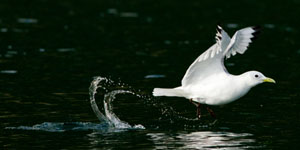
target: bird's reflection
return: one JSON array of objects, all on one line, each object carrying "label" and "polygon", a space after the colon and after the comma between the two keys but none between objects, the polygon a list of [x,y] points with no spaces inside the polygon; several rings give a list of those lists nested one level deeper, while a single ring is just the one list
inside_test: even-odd
[{"label": "bird's reflection", "polygon": [[214,149],[218,148],[227,149],[241,149],[253,147],[251,148],[257,148],[257,146],[255,146],[255,139],[253,139],[253,135],[248,133],[241,133],[223,132],[201,131],[200,132],[182,133],[175,134],[157,133],[149,133],[147,134],[151,139],[154,143],[156,149],[173,148],[177,147],[176,148],[180,147],[186,149]]}]

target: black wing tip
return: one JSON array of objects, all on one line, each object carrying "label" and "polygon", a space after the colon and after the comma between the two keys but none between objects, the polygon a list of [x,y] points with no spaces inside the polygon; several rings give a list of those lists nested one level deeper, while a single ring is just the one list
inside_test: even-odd
[{"label": "black wing tip", "polygon": [[257,26],[253,26],[252,29],[256,31],[260,31],[262,27],[259,25],[255,25]]},{"label": "black wing tip", "polygon": [[221,36],[220,36],[216,36],[216,40],[220,40],[221,42],[222,38]]},{"label": "black wing tip", "polygon": [[258,37],[259,36],[255,36],[251,38],[252,41],[257,39]]},{"label": "black wing tip", "polygon": [[256,40],[257,39],[259,34],[261,33],[259,32],[255,32],[251,34],[254,36],[250,39],[252,40]]},{"label": "black wing tip", "polygon": [[253,37],[250,39],[253,40],[257,39],[258,36],[261,32],[261,26],[258,25],[251,28],[256,32],[252,33]]}]

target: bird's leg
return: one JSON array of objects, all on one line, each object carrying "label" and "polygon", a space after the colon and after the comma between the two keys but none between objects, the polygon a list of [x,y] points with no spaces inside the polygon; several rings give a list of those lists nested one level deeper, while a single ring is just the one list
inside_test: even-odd
[{"label": "bird's leg", "polygon": [[200,119],[201,117],[201,104],[199,104],[201,103],[197,104],[197,118]]},{"label": "bird's leg", "polygon": [[197,118],[200,119],[201,117],[201,104],[199,103],[194,102],[191,98],[189,101],[197,107]]},{"label": "bird's leg", "polygon": [[210,109],[207,105],[207,108],[206,106],[207,110],[214,119],[216,119],[216,116],[212,109]]},{"label": "bird's leg", "polygon": [[193,99],[189,99],[189,101],[197,107],[198,105],[198,103],[194,102]]}]

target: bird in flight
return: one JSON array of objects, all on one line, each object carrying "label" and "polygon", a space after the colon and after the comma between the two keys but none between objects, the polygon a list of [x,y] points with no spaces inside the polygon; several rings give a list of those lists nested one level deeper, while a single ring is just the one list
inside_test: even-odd
[{"label": "bird in flight", "polygon": [[[252,87],[265,82],[276,83],[272,78],[266,77],[261,73],[257,71],[249,71],[239,75],[233,75],[228,72],[224,65],[224,60],[236,55],[237,53],[242,54],[246,51],[249,45],[259,32],[258,27],[249,27],[238,30],[231,39],[219,24],[217,27],[216,39],[216,43],[199,56],[189,67],[184,76],[181,82],[181,86],[174,88],[154,88],[153,95],[156,96],[183,97],[190,100],[197,108],[197,116],[200,120],[201,114],[201,104],[210,105],[223,105],[234,101],[245,95]],[[207,111],[215,118],[214,112],[207,106]]]}]

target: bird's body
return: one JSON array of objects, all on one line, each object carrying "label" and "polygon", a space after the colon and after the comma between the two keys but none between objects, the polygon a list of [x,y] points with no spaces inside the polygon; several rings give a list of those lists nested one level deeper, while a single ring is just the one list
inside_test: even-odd
[{"label": "bird's body", "polygon": [[224,57],[228,58],[235,55],[238,53],[242,54],[246,51],[249,44],[254,37],[257,32],[257,27],[250,27],[239,30],[234,35],[231,39],[225,31],[218,25],[216,39],[216,43],[198,57],[190,66],[186,72],[181,82],[181,86],[174,88],[170,89],[160,88],[155,88],[153,92],[153,96],[170,96],[183,97],[191,100],[200,104],[215,105],[221,105],[226,104],[238,99],[243,96],[253,87],[261,83],[266,82],[271,82],[276,83],[273,79],[265,77],[262,73],[255,71],[249,71],[244,73],[240,75],[233,75],[229,73],[226,69],[224,65]]},{"label": "bird's body", "polygon": [[[184,97],[186,98],[202,104],[213,105],[221,105],[229,103],[243,96],[249,91],[251,87],[246,85],[248,84],[242,80],[244,80],[243,75],[244,77],[244,74],[240,75],[234,75],[223,73],[225,74],[212,75],[205,79],[204,82],[200,83],[200,84],[183,87],[182,86],[172,89],[155,88],[154,93],[155,96],[167,96]],[[165,95],[166,93],[176,91],[173,95]],[[211,82],[215,82],[217,84],[211,84]],[[164,91],[161,93],[157,92],[159,91]],[[243,82],[245,83],[243,84],[239,84]],[[230,85],[230,88],[227,87]]]}]

